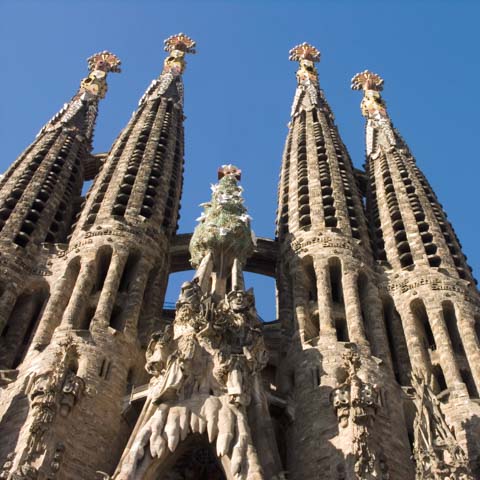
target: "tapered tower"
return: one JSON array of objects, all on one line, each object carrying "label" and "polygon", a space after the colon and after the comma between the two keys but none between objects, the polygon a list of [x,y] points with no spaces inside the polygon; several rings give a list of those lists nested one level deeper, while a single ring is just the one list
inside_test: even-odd
[{"label": "tapered tower", "polygon": [[85,169],[91,158],[92,140],[99,102],[105,96],[107,89],[106,77],[109,72],[119,72],[120,60],[110,52],[101,52],[88,59],[90,74],[82,80],[77,93],[41,130],[34,141],[19,157],[0,179],[0,236],[2,269],[0,275],[0,368],[14,368],[22,358],[24,338],[30,334],[48,296],[49,287],[46,281],[39,280],[38,276],[47,276],[51,273],[45,262],[46,251],[41,247],[42,243],[60,243],[65,241],[81,191],[85,176]]},{"label": "tapered tower", "polygon": [[[343,420],[342,415],[349,412],[348,402],[361,403],[350,390],[350,385],[357,385],[360,391],[374,384],[382,384],[382,394],[390,397],[389,408],[400,412],[399,387],[395,380],[385,325],[383,321],[381,297],[376,285],[377,279],[361,197],[351,161],[334,122],[333,115],[319,86],[315,63],[321,58],[318,49],[303,43],[290,51],[290,59],[299,62],[297,77],[298,84],[293,105],[280,177],[277,231],[280,252],[277,273],[279,316],[284,334],[285,361],[280,365],[279,390],[298,414],[287,433],[287,469],[293,479],[314,478],[318,471],[325,472],[326,478],[369,478],[370,474],[380,474],[380,459],[387,456],[390,472],[401,478],[411,478],[413,471],[408,462],[409,454],[407,434],[400,415],[394,416],[383,410],[368,427],[368,432],[358,433],[358,419]],[[362,460],[357,442],[362,437],[373,455]],[[341,413],[338,394],[345,391],[345,410]],[[393,428],[400,432],[396,441],[390,439],[387,432]],[[364,470],[356,462],[367,462],[370,466]]]},{"label": "tapered tower", "polygon": [[[17,437],[1,447],[13,456],[11,472],[26,465],[46,475],[51,474],[53,459],[60,479],[94,478],[97,470],[109,473],[113,471],[132,427],[135,413],[128,401],[132,385],[145,383],[144,362],[145,342],[160,317],[169,268],[169,245],[177,224],[183,175],[183,74],[186,54],[194,52],[195,42],[182,33],[165,40],[165,49],[168,53],[162,74],[147,89],[130,121],[114,143],[95,179],[72,231],[68,245],[57,248],[57,258],[53,267],[57,276],[51,294],[16,382],[8,387],[8,395],[13,403],[19,394],[28,395],[26,418]],[[51,412],[48,421],[38,413],[47,404]],[[69,403],[69,409],[61,409],[65,402]]]},{"label": "tapered tower", "polygon": [[480,386],[479,313],[480,300],[471,272],[454,231],[434,192],[418,166],[405,141],[394,127],[380,93],[383,87],[383,80],[375,73],[367,71],[355,75],[352,81],[352,89],[363,90],[364,96],[361,105],[362,113],[366,118],[366,145],[368,181],[367,212],[374,241],[376,258],[383,267],[386,278],[383,289],[389,296],[389,305],[386,309],[387,322],[391,326],[395,348],[405,351],[403,335],[397,335],[400,316],[409,356],[408,361],[399,362],[398,368],[403,371],[403,377],[410,375],[409,369],[422,371],[433,378],[433,390],[441,399],[456,431],[462,432],[461,439],[466,443],[466,435],[477,433],[470,418],[478,413],[478,405],[468,399],[477,399]]}]

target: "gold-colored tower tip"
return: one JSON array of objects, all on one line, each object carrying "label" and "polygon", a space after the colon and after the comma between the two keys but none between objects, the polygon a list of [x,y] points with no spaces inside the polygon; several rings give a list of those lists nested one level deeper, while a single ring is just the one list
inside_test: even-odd
[{"label": "gold-colored tower tip", "polygon": [[367,90],[382,91],[383,87],[384,81],[378,74],[366,70],[359,73],[354,76],[351,81],[351,88],[354,90]]},{"label": "gold-colored tower tip", "polygon": [[319,62],[321,56],[320,52],[317,48],[310,44],[305,42],[301,44],[296,46],[289,51],[289,60],[294,61],[300,62],[302,60],[308,60],[312,62]]},{"label": "gold-colored tower tip", "polygon": [[104,52],[97,53],[88,58],[88,66],[90,71],[99,70],[106,72],[113,72],[117,73],[121,72],[120,66],[121,62],[119,58],[114,54],[107,51],[102,51]]},{"label": "gold-colored tower tip", "polygon": [[176,50],[185,53],[196,54],[195,46],[196,48],[196,42],[192,39],[183,33],[178,33],[167,38],[164,42],[164,50],[168,52],[172,52]]}]

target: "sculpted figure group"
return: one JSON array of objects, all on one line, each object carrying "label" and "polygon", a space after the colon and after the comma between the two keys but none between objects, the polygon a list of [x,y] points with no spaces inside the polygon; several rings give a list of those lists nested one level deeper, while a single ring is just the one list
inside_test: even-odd
[{"label": "sculpted figure group", "polygon": [[179,444],[191,434],[206,434],[209,442],[214,444],[217,455],[237,479],[265,479],[254,447],[249,425],[248,410],[253,396],[261,396],[261,381],[258,374],[266,366],[267,356],[262,335],[261,324],[255,310],[253,292],[237,289],[231,290],[221,301],[215,301],[213,295],[202,293],[197,280],[182,284],[174,322],[153,336],[147,350],[147,369],[152,376],[148,401],[149,405],[142,426],[138,430],[118,473],[114,478],[118,480],[129,480],[142,477],[152,459],[159,459],[176,450]]}]

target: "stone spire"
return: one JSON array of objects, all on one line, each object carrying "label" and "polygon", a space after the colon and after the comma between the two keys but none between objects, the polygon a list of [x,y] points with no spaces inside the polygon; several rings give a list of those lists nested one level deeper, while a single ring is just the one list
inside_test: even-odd
[{"label": "stone spire", "polygon": [[385,102],[380,93],[383,88],[383,79],[378,75],[369,71],[363,71],[352,78],[352,90],[363,90],[364,96],[361,103],[362,114],[366,117],[366,140],[367,168],[370,179],[369,189],[367,197],[367,209],[375,245],[375,252],[378,260],[389,262],[394,269],[418,266],[444,269],[454,276],[473,282],[472,274],[455,233],[429,183],[417,166],[414,158],[405,142],[393,125],[387,111]]},{"label": "stone spire", "polygon": [[368,251],[369,243],[360,196],[353,173],[353,167],[347,151],[340,137],[331,111],[319,86],[318,74],[314,64],[320,60],[320,53],[314,46],[304,43],[293,48],[290,52],[290,60],[299,62],[299,68],[296,75],[298,84],[291,112],[291,120],[284,153],[279,192],[279,201],[277,217],[277,234],[281,239],[287,232],[308,231],[322,232],[334,230],[359,241]]},{"label": "stone spire", "polygon": [[152,82],[141,99],[138,107],[127,126],[123,130],[113,145],[95,182],[88,194],[86,202],[73,234],[74,240],[96,225],[104,223],[106,219],[129,222],[151,228],[156,231],[161,230],[168,236],[175,232],[179,215],[180,197],[183,179],[183,157],[184,145],[183,122],[183,89],[182,74],[186,67],[185,55],[189,53],[195,53],[195,42],[185,34],[181,33],[165,39],[165,49],[168,53],[161,75]]},{"label": "stone spire", "polygon": [[[419,168],[405,141],[394,127],[381,94],[384,80],[375,73],[364,71],[352,77],[352,89],[363,91],[361,110],[366,119],[367,212],[374,241],[376,258],[384,267],[390,306],[383,311],[390,326],[390,335],[393,352],[402,344],[407,348],[409,361],[398,362],[398,369],[403,371],[403,377],[413,370],[432,379],[432,387],[436,395],[448,391],[449,408],[463,403],[467,397],[477,398],[480,385],[480,353],[475,328],[479,297],[475,288],[472,275],[453,229],[427,180]],[[393,325],[400,319],[404,333]],[[455,429],[464,429],[458,417]]]},{"label": "stone spire", "polygon": [[[327,478],[381,478],[386,468],[383,451],[375,445],[377,435],[392,429],[398,429],[403,442],[394,446],[388,437],[384,442],[385,451],[395,450],[400,460],[397,465],[399,478],[410,478],[409,452],[406,428],[399,417],[387,415],[385,423],[373,422],[377,394],[374,385],[381,382],[391,392],[398,388],[394,375],[392,355],[383,314],[382,296],[378,288],[378,277],[373,258],[357,175],[335,124],[333,114],[319,85],[315,64],[320,58],[320,52],[310,44],[301,44],[290,51],[290,60],[298,62],[297,85],[281,168],[277,220],[277,232],[279,251],[276,272],[278,299],[278,313],[282,328],[282,359],[278,368],[278,392],[287,401],[287,410],[295,413],[294,427],[289,431],[286,442],[290,464],[296,464],[294,478],[315,478],[320,471]],[[346,349],[354,347],[366,375],[362,381],[353,373],[348,384],[338,373],[338,366]],[[340,387],[335,392],[334,406],[337,412],[349,402],[347,415],[352,415],[348,428],[340,428],[334,416],[324,416],[322,406],[328,404],[335,384]],[[316,445],[335,445],[329,454]],[[360,424],[365,418],[372,420],[368,427]],[[331,460],[340,451],[339,461]],[[315,437],[315,446],[307,440]],[[398,394],[394,400],[400,408]],[[302,415],[308,409],[310,416]]]},{"label": "stone spire", "polygon": [[12,242],[21,247],[46,242],[60,242],[64,240],[71,219],[73,202],[80,193],[84,177],[84,164],[90,154],[99,100],[103,98],[107,90],[106,77],[109,72],[119,72],[120,60],[113,54],[105,51],[94,55],[88,59],[89,75],[81,81],[80,88],[73,98],[43,127],[32,144],[26,149],[1,178],[0,185],[0,240]]},{"label": "stone spire", "polygon": [[[219,182],[212,187],[212,201],[203,205],[205,210],[193,235],[190,248],[196,272],[192,281],[183,283],[177,303],[174,322],[153,335],[147,350],[147,371],[152,375],[144,407],[113,478],[117,480],[135,480],[145,470],[184,478],[183,473],[195,471],[199,477],[220,478],[222,469],[227,477],[241,480],[286,479],[282,473],[266,399],[266,392],[260,375],[267,362],[267,354],[263,339],[261,323],[256,312],[253,290],[244,291],[242,267],[253,248],[249,219],[241,197],[241,188],[237,185],[241,171],[232,165],[224,165],[219,171]],[[212,458],[208,472],[202,467],[194,468],[194,459],[201,451],[204,456]],[[173,455],[180,459],[173,464]]]},{"label": "stone spire", "polygon": [[[49,299],[38,318],[34,334],[27,341],[27,354],[20,364],[18,381],[9,386],[13,395],[8,400],[16,403],[15,391],[22,388],[24,376],[33,372],[41,376],[54,363],[58,347],[70,336],[78,359],[74,373],[85,383],[85,389],[96,394],[84,396],[75,413],[83,421],[70,430],[75,421],[71,415],[59,416],[50,424],[44,438],[48,438],[39,457],[30,465],[41,472],[48,472],[50,463],[56,454],[55,445],[62,442],[66,452],[72,452],[92,430],[98,432],[91,440],[88,466],[81,457],[71,457],[62,464],[60,476],[76,478],[94,478],[96,470],[113,471],[130,432],[126,419],[133,408],[127,400],[132,384],[143,384],[144,351],[150,335],[162,320],[162,306],[169,273],[170,242],[176,230],[183,177],[184,114],[182,73],[185,69],[185,55],[194,52],[195,42],[184,34],[177,34],[165,40],[165,49],[168,53],[161,75],[148,88],[132,117],[107,154],[89,192],[77,222],[73,225],[69,244],[57,248],[58,255],[52,259],[52,269],[56,272],[55,281],[51,283]],[[24,428],[19,435],[20,443],[4,447],[20,461],[20,446],[27,433]],[[100,95],[104,93],[104,88],[93,79],[85,86]],[[110,445],[112,453],[105,456],[102,445]]]}]

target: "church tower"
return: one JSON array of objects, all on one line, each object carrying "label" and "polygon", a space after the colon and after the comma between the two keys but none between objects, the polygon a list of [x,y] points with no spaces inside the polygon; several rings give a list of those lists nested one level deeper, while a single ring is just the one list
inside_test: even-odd
[{"label": "church tower", "polygon": [[[320,84],[317,68],[321,52],[306,42],[291,49],[290,60],[298,63],[296,88],[281,166],[275,239],[255,238],[240,186],[241,169],[224,164],[193,233],[177,234],[184,168],[183,82],[187,54],[195,54],[195,42],[182,32],[165,40],[166,57],[161,75],[150,84],[130,120],[106,154],[92,154],[92,142],[99,101],[105,96],[107,73],[120,71],[120,60],[110,52],[101,52],[88,59],[90,72],[71,101],[44,126],[35,140],[0,179],[0,479],[9,480],[360,480],[472,480],[480,476],[480,296],[460,244],[439,201],[390,118],[381,95],[384,80],[368,70],[353,77],[352,89],[364,91],[361,109],[366,119],[366,172],[354,168]],[[264,300],[245,285],[245,270],[276,277],[278,320],[263,324],[255,307]],[[169,274],[194,268],[193,278],[181,285],[174,312],[163,308]],[[87,195],[82,197],[83,182],[94,179]]]},{"label": "church tower", "polygon": [[431,378],[433,391],[441,401],[460,442],[467,445],[467,437],[479,435],[478,425],[472,418],[479,414],[478,404],[472,400],[479,399],[480,379],[480,351],[478,347],[480,329],[479,296],[472,274],[452,226],[428,181],[418,167],[406,143],[393,125],[380,92],[383,88],[383,79],[375,73],[365,71],[352,78],[352,89],[364,91],[361,109],[366,119],[366,146],[368,182],[367,193],[367,211],[376,258],[384,273],[382,290],[386,292],[384,310],[392,354],[396,362],[396,370],[401,384],[408,385],[412,370],[422,372],[427,378]]},{"label": "church tower", "polygon": [[99,102],[107,92],[106,78],[109,72],[119,72],[120,60],[110,52],[102,52],[88,58],[89,75],[83,79],[77,93],[41,130],[34,141],[0,178],[0,233],[2,270],[0,274],[0,342],[3,348],[0,357],[0,366],[4,368],[16,368],[25,353],[25,347],[49,295],[49,285],[43,280],[39,280],[37,276],[47,276],[51,273],[49,267],[41,264],[48,251],[41,246],[47,243],[61,243],[65,242],[89,167],[95,161],[91,154],[93,135]]},{"label": "church tower", "polygon": [[[377,285],[378,276],[373,259],[361,195],[350,158],[337,130],[332,112],[319,85],[315,64],[320,58],[319,50],[308,44],[302,44],[290,51],[290,59],[299,62],[296,92],[293,105],[280,176],[277,230],[279,249],[277,272],[279,315],[284,336],[285,359],[280,367],[279,390],[290,402],[295,419],[287,431],[287,468],[292,479],[315,478],[316,472],[323,471],[328,478],[352,478],[357,467],[364,478],[379,473],[386,457],[392,478],[409,478],[411,470],[407,432],[403,420],[399,386],[395,381],[382,312],[382,301]],[[356,383],[359,375],[366,391],[374,384],[383,386],[369,399],[375,411],[369,431],[372,454],[369,459],[362,459],[355,442],[364,437],[355,431],[356,419],[344,423],[354,399],[339,398],[351,382]],[[395,440],[387,433],[393,429],[399,433]],[[362,462],[369,463],[369,467],[357,466]],[[384,407],[387,396],[389,407]]]},{"label": "church tower", "polygon": [[[26,418],[11,415],[11,429],[20,428],[20,432],[2,445],[9,455],[11,472],[20,471],[26,464],[43,478],[53,478],[58,470],[58,478],[95,478],[97,471],[113,471],[133,425],[129,395],[133,385],[144,383],[145,346],[155,323],[161,315],[169,265],[169,243],[177,227],[183,178],[183,74],[186,54],[195,52],[195,42],[182,33],[165,40],[165,49],[168,53],[162,74],[148,88],[137,109],[103,161],[68,237],[68,243],[55,246],[57,253],[52,266],[55,277],[51,286],[51,294],[42,314],[25,359],[20,366],[17,380],[7,387],[7,409],[21,411],[17,397],[22,397]],[[93,120],[91,115],[73,120],[79,124],[84,117],[90,122],[81,130],[88,140],[73,149],[69,142],[67,152],[75,163],[75,152],[90,143]],[[50,132],[48,124],[42,134],[54,140],[63,134],[61,130]],[[66,109],[65,118],[73,117]]]}]

